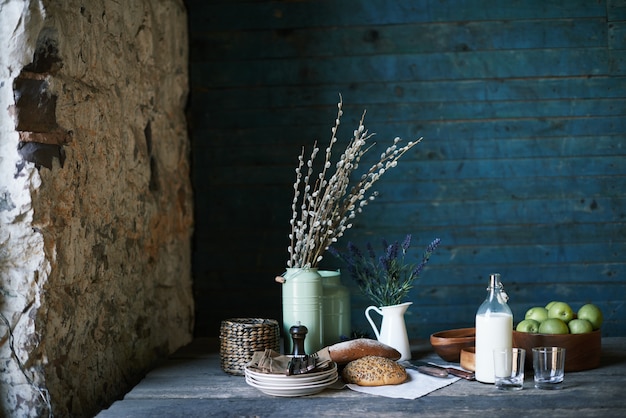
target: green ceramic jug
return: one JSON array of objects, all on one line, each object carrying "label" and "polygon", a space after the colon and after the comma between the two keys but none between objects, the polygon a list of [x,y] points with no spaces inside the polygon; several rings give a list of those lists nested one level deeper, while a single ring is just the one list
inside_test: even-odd
[{"label": "green ceramic jug", "polygon": [[282,327],[283,333],[285,354],[291,354],[293,350],[289,329],[295,325],[304,325],[308,330],[304,343],[305,354],[312,354],[324,347],[323,336],[322,299],[323,292],[322,277],[315,268],[287,268],[282,286],[282,316],[283,322]]}]

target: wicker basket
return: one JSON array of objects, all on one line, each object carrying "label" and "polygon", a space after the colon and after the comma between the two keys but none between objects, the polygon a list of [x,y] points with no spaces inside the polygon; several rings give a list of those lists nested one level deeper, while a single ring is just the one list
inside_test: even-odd
[{"label": "wicker basket", "polygon": [[245,366],[252,358],[254,351],[263,351],[266,349],[280,350],[280,330],[278,321],[272,319],[250,318],[234,318],[222,321],[220,332],[220,359],[221,367],[225,372],[236,375],[244,375],[244,370]]}]

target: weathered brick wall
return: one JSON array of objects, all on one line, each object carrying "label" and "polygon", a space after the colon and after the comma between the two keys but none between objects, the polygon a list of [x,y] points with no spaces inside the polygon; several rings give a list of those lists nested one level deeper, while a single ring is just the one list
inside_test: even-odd
[{"label": "weathered brick wall", "polygon": [[46,403],[18,368],[11,344],[32,383],[48,393],[54,416],[90,416],[130,388],[159,359],[191,340],[193,324],[193,299],[191,290],[190,247],[193,218],[187,134],[184,111],[187,95],[187,54],[186,13],[182,0],[121,2],[88,0],[63,2],[44,1],[38,6],[26,1],[0,6],[3,44],[15,48],[5,52],[0,63],[2,118],[0,204],[0,310],[7,322],[0,322],[0,415],[33,416],[46,413]]}]

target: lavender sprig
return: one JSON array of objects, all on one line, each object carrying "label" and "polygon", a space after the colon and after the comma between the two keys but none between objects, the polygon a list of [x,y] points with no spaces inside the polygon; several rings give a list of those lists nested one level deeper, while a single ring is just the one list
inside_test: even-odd
[{"label": "lavender sprig", "polygon": [[361,252],[352,242],[347,243],[347,253],[340,252],[332,246],[328,249],[330,253],[346,263],[349,275],[354,279],[362,292],[378,306],[389,306],[402,303],[412,288],[414,282],[418,277],[440,243],[439,237],[432,241],[425,250],[420,261],[417,265],[407,264],[404,260],[410,246],[411,235],[407,235],[401,246],[397,241],[389,245],[383,239],[383,254],[376,258],[372,245],[367,243],[368,255],[364,256]]}]

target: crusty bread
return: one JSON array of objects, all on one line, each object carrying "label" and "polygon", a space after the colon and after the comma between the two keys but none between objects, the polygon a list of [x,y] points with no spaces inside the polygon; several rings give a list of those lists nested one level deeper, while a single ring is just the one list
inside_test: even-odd
[{"label": "crusty bread", "polygon": [[394,385],[403,383],[407,378],[407,374],[405,368],[394,361],[384,357],[374,356],[367,356],[348,363],[344,368],[342,372],[342,377],[345,383],[353,383],[362,386],[371,386]]},{"label": "crusty bread", "polygon": [[389,346],[376,340],[365,338],[360,338],[339,343],[329,346],[328,348],[331,359],[339,365],[346,364],[354,360],[367,356],[376,356],[388,358],[392,360],[397,360],[401,358],[401,353]]}]

